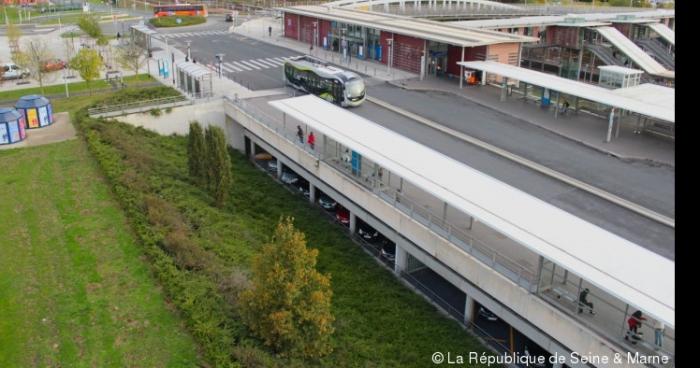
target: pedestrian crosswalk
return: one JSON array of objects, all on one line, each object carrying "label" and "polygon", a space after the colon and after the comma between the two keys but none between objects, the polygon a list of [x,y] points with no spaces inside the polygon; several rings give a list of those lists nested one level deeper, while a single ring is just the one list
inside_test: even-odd
[{"label": "pedestrian crosswalk", "polygon": [[220,35],[224,35],[229,33],[228,30],[210,30],[208,31],[189,32],[173,33],[162,33],[161,35],[170,39],[172,38],[193,37],[203,36]]},{"label": "pedestrian crosswalk", "polygon": [[224,72],[231,73],[274,68],[282,66],[285,61],[296,56],[289,56],[285,57],[279,57],[263,58],[244,60],[240,60],[225,62],[221,63],[221,67]]}]

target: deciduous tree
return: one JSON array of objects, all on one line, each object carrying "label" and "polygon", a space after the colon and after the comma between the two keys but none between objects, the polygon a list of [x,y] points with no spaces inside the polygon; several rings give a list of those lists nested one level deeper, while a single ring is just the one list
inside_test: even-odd
[{"label": "deciduous tree", "polygon": [[100,71],[103,65],[103,61],[97,51],[92,49],[82,48],[77,55],[70,60],[70,67],[78,72],[80,76],[86,83],[91,92],[90,82],[100,77]]},{"label": "deciduous tree", "polygon": [[131,39],[117,49],[117,61],[121,67],[133,71],[135,75],[137,75],[147,56],[146,50]]},{"label": "deciduous tree", "polygon": [[53,53],[48,49],[48,45],[42,40],[32,40],[27,43],[24,49],[23,56],[17,57],[22,63],[17,65],[27,68],[31,74],[33,78],[39,82],[41,93],[44,94],[44,89],[43,87],[47,74],[46,66],[54,57]]},{"label": "deciduous tree", "polygon": [[265,244],[254,257],[252,268],[252,286],[241,294],[241,316],[253,333],[262,339],[264,343],[283,355],[317,358],[332,352],[330,338],[334,330],[333,324],[334,318],[331,312],[331,303],[332,293],[329,275],[323,275],[316,270],[318,249],[307,249],[305,235],[294,228],[293,217],[280,220],[269,243]]}]

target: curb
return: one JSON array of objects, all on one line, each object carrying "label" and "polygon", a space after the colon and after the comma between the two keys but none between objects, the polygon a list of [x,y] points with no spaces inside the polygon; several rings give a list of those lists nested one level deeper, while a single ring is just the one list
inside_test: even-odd
[{"label": "curb", "polygon": [[570,141],[584,146],[602,153],[622,160],[626,160],[650,162],[659,165],[668,166],[675,169],[675,164],[655,160],[644,157],[633,156],[620,154],[616,152],[598,147],[584,141],[579,140],[550,129],[544,127],[520,116],[506,111],[499,110],[493,106],[483,102],[471,98],[465,95],[448,90],[429,88],[411,88],[396,82],[397,81],[387,81],[387,83],[398,88],[411,91],[422,91],[446,93],[463,98],[469,101],[484,107],[495,110],[509,116],[523,121],[536,127],[566,139]]}]

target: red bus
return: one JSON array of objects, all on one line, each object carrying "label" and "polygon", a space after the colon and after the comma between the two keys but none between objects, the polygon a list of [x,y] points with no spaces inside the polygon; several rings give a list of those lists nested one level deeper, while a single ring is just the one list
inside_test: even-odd
[{"label": "red bus", "polygon": [[154,6],[153,10],[155,17],[170,16],[176,15],[181,16],[207,16],[207,10],[205,4],[170,4],[168,5],[162,5]]}]

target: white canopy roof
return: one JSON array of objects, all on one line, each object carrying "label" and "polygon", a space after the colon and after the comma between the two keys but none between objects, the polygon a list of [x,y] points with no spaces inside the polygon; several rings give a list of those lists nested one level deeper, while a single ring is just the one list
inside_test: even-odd
[{"label": "white canopy roof", "polygon": [[649,27],[663,38],[673,45],[675,45],[675,32],[668,27],[664,24],[660,23],[652,23],[647,25],[649,26]]},{"label": "white canopy roof", "polygon": [[196,64],[188,61],[181,61],[176,63],[177,68],[182,71],[186,74],[191,76],[195,78],[199,78],[211,74],[210,70],[200,64]]},{"label": "white canopy roof", "polygon": [[130,28],[138,31],[145,34],[149,35],[158,34],[158,32],[150,28],[141,22],[140,24],[132,25]]},{"label": "white canopy roof", "polygon": [[629,75],[642,74],[645,72],[644,71],[636,69],[629,68],[616,65],[606,65],[602,66],[598,66],[598,69],[602,69],[601,70],[614,72],[620,74]]},{"label": "white canopy roof", "polygon": [[620,96],[633,99],[652,106],[656,106],[663,109],[675,110],[675,89],[650,83],[644,83],[636,86],[616,89],[612,91],[614,93]]},{"label": "white canopy roof", "polygon": [[[388,4],[396,4],[407,3],[412,4],[414,0],[340,0],[331,2],[323,4],[326,5],[340,7],[345,7],[374,6]],[[520,7],[495,1],[485,0],[453,0],[454,2],[459,3],[461,2],[486,6],[495,8],[514,9],[520,9]],[[426,0],[419,0],[424,1]]]},{"label": "white canopy roof", "polygon": [[675,73],[667,69],[648,54],[614,27],[605,26],[593,28],[607,40],[628,57],[636,64],[648,73],[654,75],[671,78],[675,78]]},{"label": "white canopy roof", "polygon": [[524,82],[588,100],[666,121],[675,123],[675,109],[653,105],[626,96],[622,96],[602,87],[528,69],[491,61],[469,61],[456,63],[472,69],[481,70]]},{"label": "white canopy roof", "polygon": [[588,222],[429,148],[355,114],[312,95],[305,96],[272,101],[270,105],[304,123],[315,130],[348,147],[463,212],[472,215],[481,222],[534,252],[552,261],[609,293],[671,326],[675,324],[675,263]]}]

